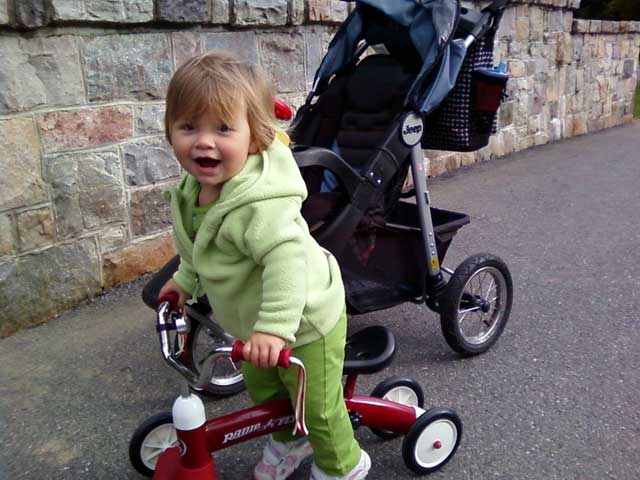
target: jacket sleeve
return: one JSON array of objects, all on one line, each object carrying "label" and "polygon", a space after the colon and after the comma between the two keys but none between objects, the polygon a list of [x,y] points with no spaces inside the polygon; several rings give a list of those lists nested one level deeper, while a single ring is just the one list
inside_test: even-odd
[{"label": "jacket sleeve", "polygon": [[186,261],[183,257],[181,257],[179,266],[178,270],[174,273],[173,277],[175,281],[180,287],[183,290],[190,295],[193,295],[196,289],[197,283],[197,278],[196,273],[192,265]]},{"label": "jacket sleeve", "polygon": [[234,235],[236,245],[262,267],[262,301],[254,331],[272,334],[291,342],[295,341],[295,335],[299,327],[307,295],[307,271],[305,245],[307,233],[301,222],[299,203],[290,198],[278,198],[255,202],[244,213],[245,217],[241,223],[245,225],[244,230],[236,229]]}]

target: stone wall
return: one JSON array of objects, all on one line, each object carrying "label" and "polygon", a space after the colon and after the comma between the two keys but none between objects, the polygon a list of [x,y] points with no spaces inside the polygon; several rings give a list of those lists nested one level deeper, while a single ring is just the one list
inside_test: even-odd
[{"label": "stone wall", "polygon": [[[337,24],[347,16],[349,5],[337,0],[79,0],[0,0],[0,165],[2,172],[0,191],[0,336],[42,321],[108,288],[159,268],[172,254],[167,207],[160,193],[176,180],[180,172],[162,132],[163,98],[167,82],[178,64],[193,54],[223,47],[262,65],[271,76],[282,98],[295,106],[300,105]],[[500,129],[486,149],[470,154],[427,152],[430,175],[548,142],[616,125],[630,120],[640,39],[640,23],[622,22],[576,21],[572,15],[580,0],[519,0],[507,10],[498,35],[496,58],[507,60],[511,76],[508,99],[500,110]]]},{"label": "stone wall", "polygon": [[164,93],[175,67],[192,55],[215,48],[230,49],[242,57],[261,64],[271,76],[283,99],[300,106],[337,25],[347,17],[349,5],[336,0],[137,0],[133,1],[93,0],[0,0],[0,169],[0,337],[24,326],[38,323],[108,288],[159,268],[173,254],[167,206],[160,195],[181,173],[163,134]]}]

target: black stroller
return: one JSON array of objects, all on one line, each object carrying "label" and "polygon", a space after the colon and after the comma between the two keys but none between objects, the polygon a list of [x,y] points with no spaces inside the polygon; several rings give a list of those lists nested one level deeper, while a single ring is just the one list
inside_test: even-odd
[{"label": "black stroller", "polygon": [[[440,316],[443,335],[452,349],[465,356],[483,353],[495,343],[507,323],[512,303],[512,280],[505,262],[488,253],[470,256],[454,270],[441,265],[456,230],[470,222],[468,215],[431,207],[421,148],[472,151],[485,146],[495,129],[496,113],[506,88],[507,74],[493,67],[492,52],[495,32],[508,0],[496,0],[481,11],[462,8],[457,0],[360,0],[334,37],[317,72],[312,89],[290,128],[294,153],[310,193],[302,212],[318,242],[336,256],[343,272],[349,314],[360,314],[387,308],[406,302],[424,303]],[[189,332],[178,337],[188,364],[196,370],[214,347],[234,340],[214,322],[206,297],[188,307]],[[207,392],[218,395],[232,394],[242,389],[242,373],[227,359],[215,367]],[[177,268],[179,260],[175,257],[143,288],[144,303],[156,309],[158,290]],[[410,169],[413,180],[413,190],[402,192]]]}]

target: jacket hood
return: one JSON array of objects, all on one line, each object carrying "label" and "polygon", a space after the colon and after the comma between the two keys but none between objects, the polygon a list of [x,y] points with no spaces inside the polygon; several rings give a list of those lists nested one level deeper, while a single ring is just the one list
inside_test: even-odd
[{"label": "jacket hood", "polygon": [[[233,210],[248,204],[264,200],[276,198],[289,197],[301,205],[307,195],[307,189],[298,167],[288,146],[276,139],[267,149],[260,153],[249,155],[245,164],[241,171],[223,185],[220,195],[215,201],[214,205],[207,214],[206,229],[215,231],[226,214]],[[189,174],[185,174],[178,186],[171,189],[165,193],[165,198],[169,200],[173,197],[178,197],[179,201],[185,198],[191,198],[196,195],[200,187],[196,179]]]},{"label": "jacket hood", "polygon": [[307,197],[307,190],[297,165],[291,153],[290,149],[278,140],[274,141],[265,151],[258,154],[249,155],[246,164],[240,172],[224,184],[220,195],[216,202],[216,211],[225,213],[248,203],[274,198],[285,197],[294,197],[300,204]]}]

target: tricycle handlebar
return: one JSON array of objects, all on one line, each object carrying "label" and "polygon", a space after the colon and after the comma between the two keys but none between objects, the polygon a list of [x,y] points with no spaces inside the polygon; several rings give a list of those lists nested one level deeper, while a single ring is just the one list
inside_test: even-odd
[{"label": "tricycle handlebar", "polygon": [[[280,352],[277,364],[277,367],[288,368],[292,365],[298,366],[298,385],[296,397],[294,402],[296,423],[293,432],[295,435],[298,431],[304,435],[308,435],[308,430],[305,423],[305,406],[306,384],[306,371],[304,365],[300,359],[292,356],[293,351],[290,349],[284,349]],[[236,340],[233,345],[231,352],[231,357],[232,361],[237,362],[244,360],[244,356],[242,351],[244,344],[241,340]]]},{"label": "tricycle handlebar", "polygon": [[158,300],[158,308],[165,302],[169,302],[169,308],[172,310],[176,310],[178,303],[179,299],[179,295],[175,292],[168,292],[170,293],[163,294]]},{"label": "tricycle handlebar", "polygon": [[[202,364],[199,372],[189,367],[182,362],[181,351],[177,351],[176,342],[170,341],[169,331],[175,331],[179,334],[187,334],[190,328],[189,321],[184,312],[175,310],[178,299],[178,295],[164,294],[157,309],[157,322],[156,327],[159,335],[161,347],[164,359],[186,379],[194,389],[204,389],[210,382],[216,361],[223,356],[230,357],[233,362],[241,361],[244,356],[242,352],[244,344],[240,341],[235,341],[233,347],[225,346],[216,347],[209,351],[206,358]],[[292,356],[292,350],[284,349],[279,353],[278,366],[285,368],[295,365],[299,367],[298,372],[298,389],[295,401],[295,413],[296,421],[294,432],[300,431],[307,436],[308,432],[304,419],[304,409],[306,385],[306,374],[304,366],[300,360]]]},{"label": "tricycle handlebar", "polygon": [[172,292],[160,298],[157,313],[156,328],[158,332],[162,354],[165,360],[175,369],[196,389],[203,389],[209,384],[216,361],[222,356],[230,356],[232,348],[227,346],[214,348],[203,363],[199,372],[185,365],[181,360],[181,351],[177,351],[176,343],[169,335],[169,331],[174,331],[178,334],[186,334],[189,329],[189,324],[184,312],[175,310],[179,296]]},{"label": "tricycle handlebar", "polygon": [[[231,357],[232,361],[237,362],[245,360],[242,350],[243,350],[244,344],[241,340],[236,340],[233,345],[231,353]],[[280,351],[280,352],[277,364],[278,367],[287,368],[291,367],[292,349],[284,349]]]}]

